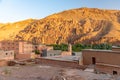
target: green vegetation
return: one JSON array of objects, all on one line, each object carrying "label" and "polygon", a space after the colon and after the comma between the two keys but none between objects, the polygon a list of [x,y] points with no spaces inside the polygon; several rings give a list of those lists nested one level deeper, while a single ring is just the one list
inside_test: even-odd
[{"label": "green vegetation", "polygon": [[35,50],[35,54],[39,55],[40,53],[40,51],[39,50]]},{"label": "green vegetation", "polygon": [[80,44],[75,44],[72,46],[72,50],[75,52],[78,52],[82,50],[88,48],[84,46],[86,45]]},{"label": "green vegetation", "polygon": [[[111,50],[112,49],[112,45],[110,44],[74,44],[73,46],[72,44],[72,49],[74,52],[78,52],[84,49],[98,49],[107,50]],[[66,51],[68,50],[68,45],[66,44],[54,44],[50,46],[53,46],[54,51],[55,50],[59,50]]]},{"label": "green vegetation", "polygon": [[92,44],[92,49],[100,49],[111,50],[112,49],[112,45],[110,44],[94,44],[93,46]]},{"label": "green vegetation", "polygon": [[68,49],[68,45],[67,44],[63,44],[57,45],[59,44],[54,44],[53,47],[54,50],[58,50],[67,51]]}]

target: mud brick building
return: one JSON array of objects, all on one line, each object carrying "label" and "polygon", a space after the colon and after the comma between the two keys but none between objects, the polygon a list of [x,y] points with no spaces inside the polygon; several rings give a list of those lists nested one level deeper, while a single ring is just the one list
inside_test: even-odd
[{"label": "mud brick building", "polygon": [[30,43],[22,41],[1,41],[0,44],[0,49],[3,50],[14,50],[14,53],[17,54],[22,54],[31,53],[33,50],[33,45]]},{"label": "mud brick building", "polygon": [[118,49],[113,51],[111,50],[96,50],[91,49],[87,50],[83,50],[82,52],[83,58],[83,65],[95,65],[95,70],[99,72],[109,73],[112,74],[116,74],[120,75],[120,51],[118,51]]},{"label": "mud brick building", "polygon": [[14,60],[14,51],[12,50],[8,51],[0,50],[0,60]]}]

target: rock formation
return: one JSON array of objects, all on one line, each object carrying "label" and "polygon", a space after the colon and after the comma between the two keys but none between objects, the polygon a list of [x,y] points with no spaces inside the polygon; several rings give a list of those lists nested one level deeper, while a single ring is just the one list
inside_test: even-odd
[{"label": "rock formation", "polygon": [[120,40],[120,11],[118,10],[108,10],[93,8],[80,8],[78,9],[74,9],[65,11],[51,15],[39,20],[28,20],[11,24],[0,25],[0,40],[6,39],[21,40],[30,41],[40,43],[50,44],[69,43],[67,42],[74,43],[82,43],[86,44],[101,43],[109,43],[118,44]]}]

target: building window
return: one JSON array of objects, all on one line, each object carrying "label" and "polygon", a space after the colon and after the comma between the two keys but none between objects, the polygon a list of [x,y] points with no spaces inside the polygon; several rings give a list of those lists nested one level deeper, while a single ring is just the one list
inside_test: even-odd
[{"label": "building window", "polygon": [[8,53],[5,54],[8,55]]},{"label": "building window", "polygon": [[72,52],[72,56],[75,56],[75,53]]},{"label": "building window", "polygon": [[117,71],[113,71],[113,75],[117,75]]}]

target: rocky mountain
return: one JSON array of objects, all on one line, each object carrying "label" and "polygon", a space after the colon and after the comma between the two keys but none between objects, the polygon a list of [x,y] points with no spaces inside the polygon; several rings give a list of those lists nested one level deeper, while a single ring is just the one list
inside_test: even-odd
[{"label": "rocky mountain", "polygon": [[18,35],[21,30],[25,30],[23,29],[29,24],[35,20],[29,19],[27,20],[22,21],[13,23],[2,24],[1,22],[0,27],[0,41],[3,40],[14,40],[16,36],[17,35]]},{"label": "rocky mountain", "polygon": [[74,43],[82,43],[86,44],[93,43],[112,43],[116,44],[119,43],[120,39],[120,11],[118,10],[108,10],[93,8],[81,8],[77,9],[73,9],[65,11],[51,15],[39,20],[28,20],[20,22],[8,24],[3,25],[1,26],[0,24],[0,40],[7,39],[18,40],[22,40],[35,42],[48,44],[63,43],[69,43],[67,42]]}]

